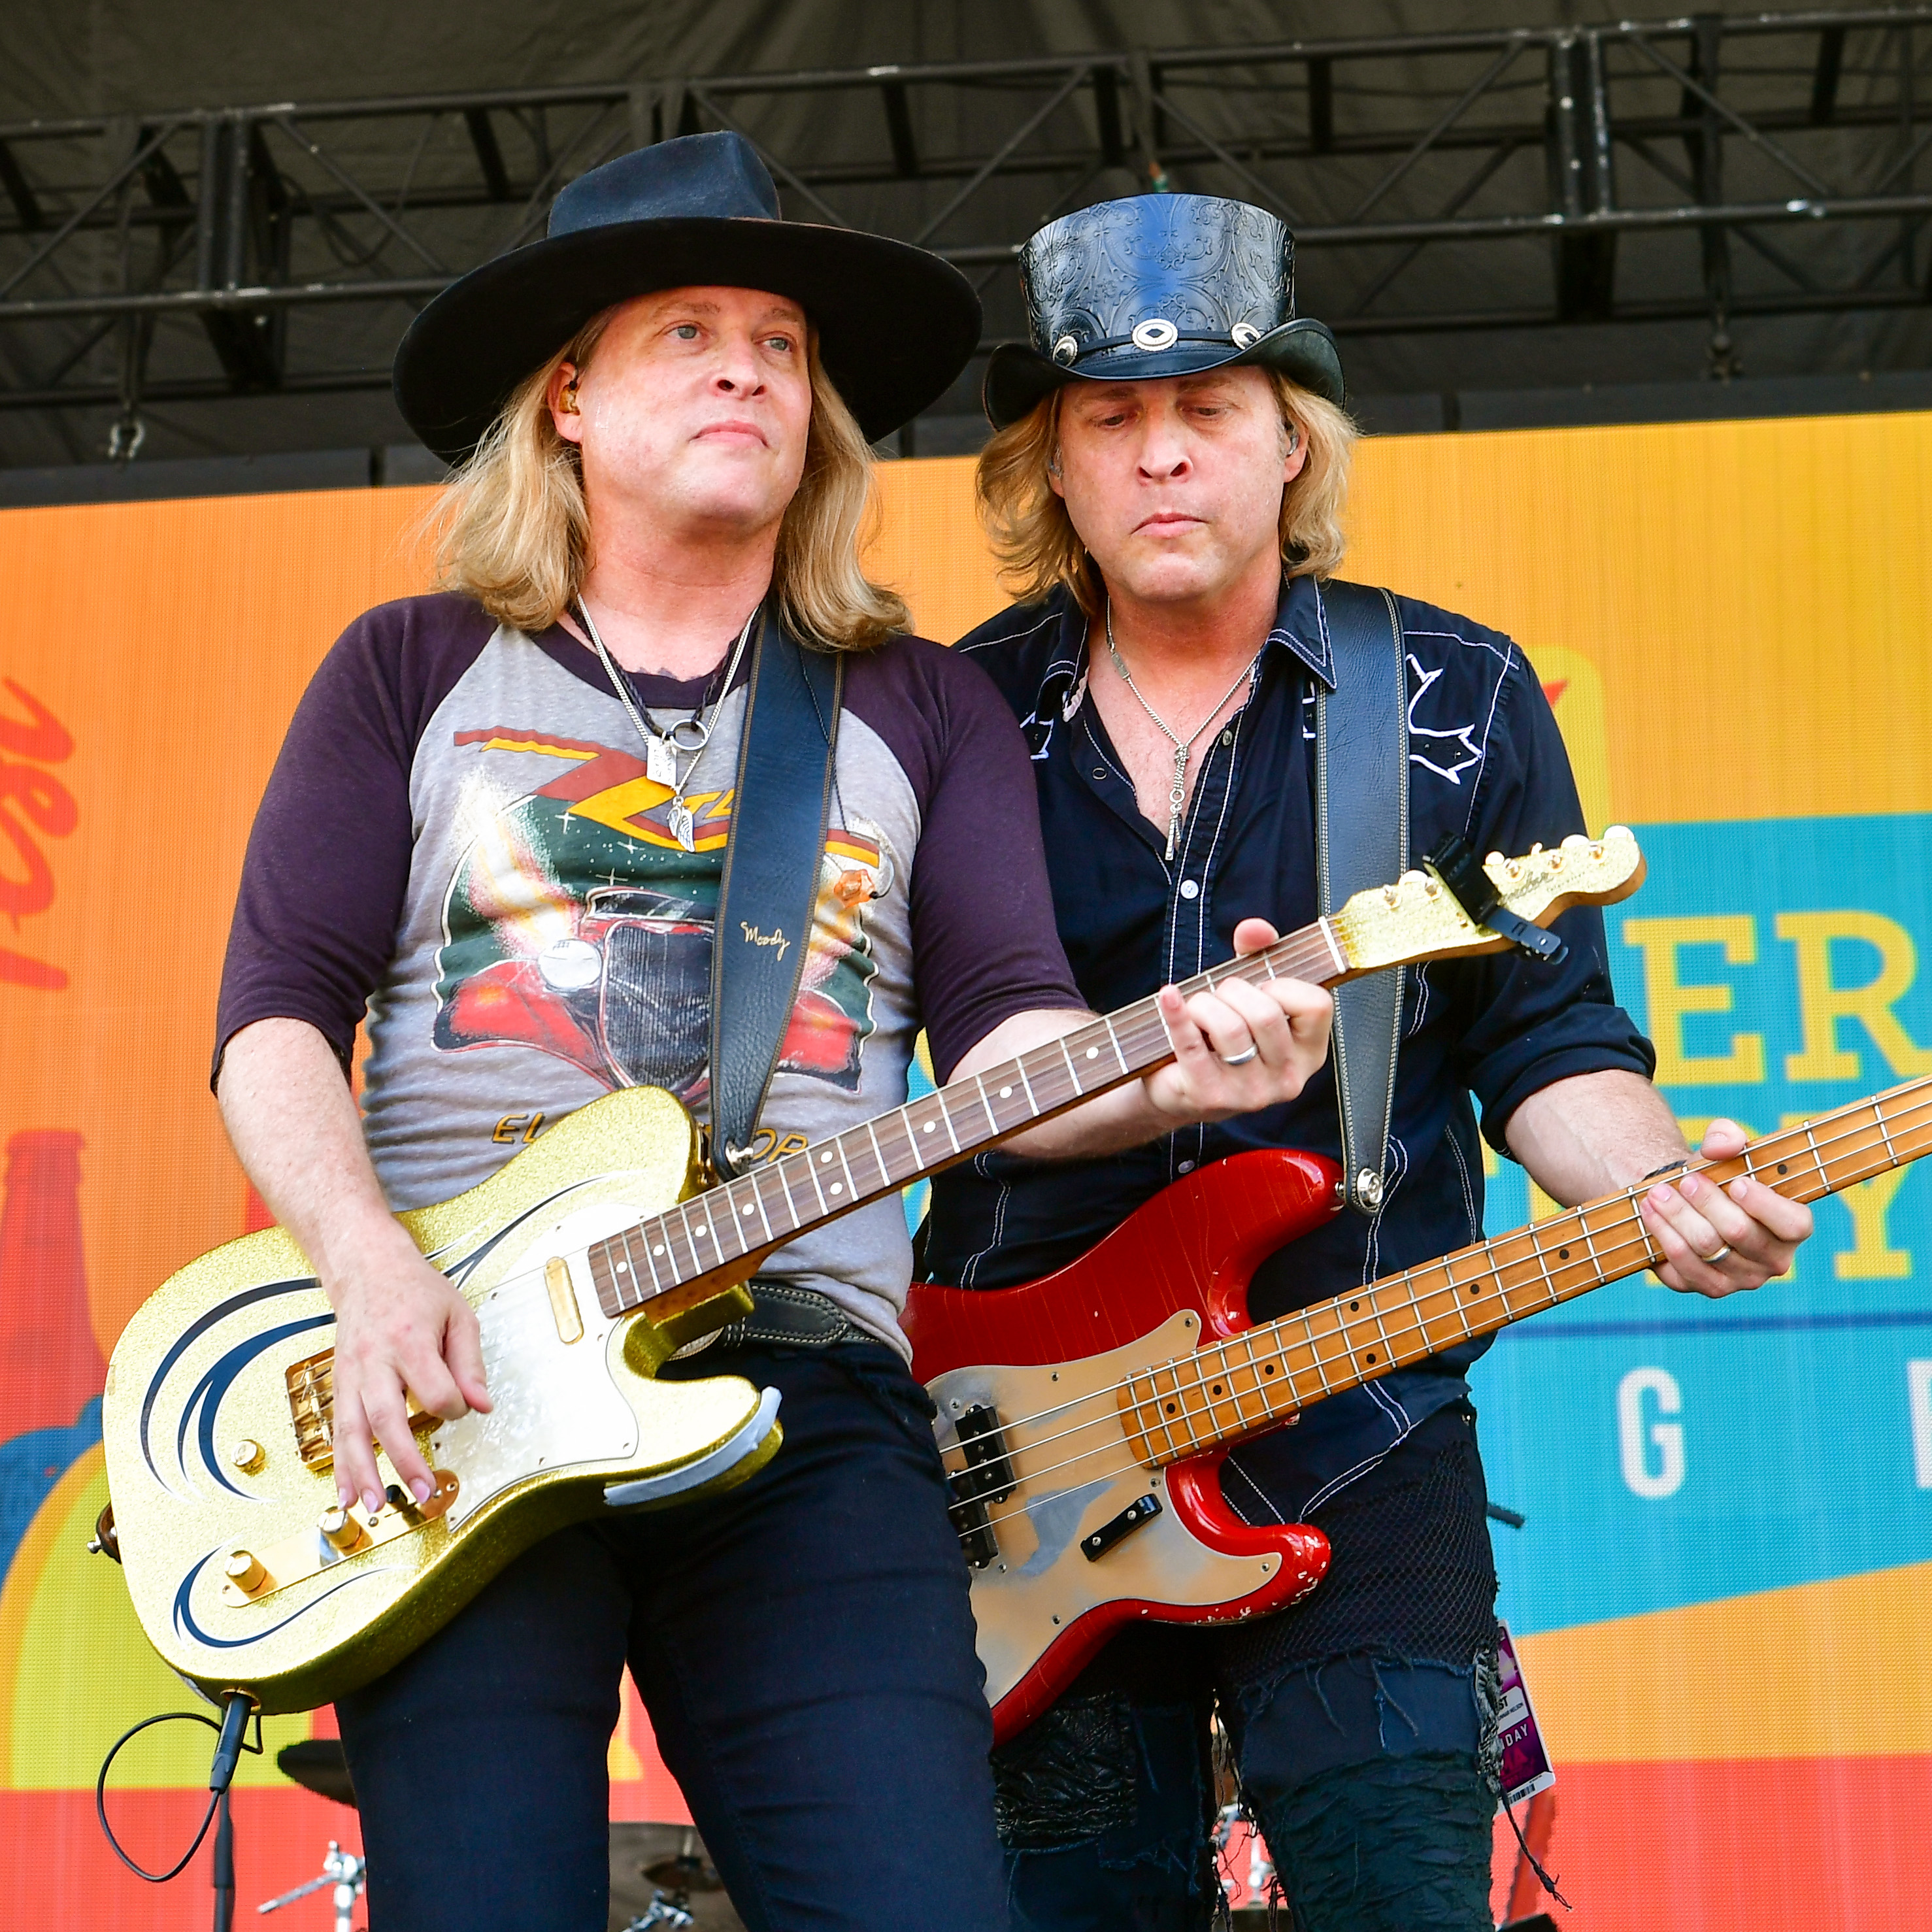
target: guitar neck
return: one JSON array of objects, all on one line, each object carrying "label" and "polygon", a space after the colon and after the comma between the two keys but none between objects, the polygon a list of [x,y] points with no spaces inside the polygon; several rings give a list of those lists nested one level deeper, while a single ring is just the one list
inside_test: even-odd
[{"label": "guitar neck", "polygon": [[[602,1307],[613,1318],[734,1262],[758,1258],[801,1234],[970,1156],[977,1151],[1154,1070],[1174,1057],[1156,1000],[1149,998],[804,1150],[774,1160],[592,1246],[590,1269]],[[1186,996],[1238,979],[1255,985],[1280,977],[1332,985],[1358,970],[1325,917],[1258,952],[1214,967],[1179,986]]]},{"label": "guitar neck", "polygon": [[[1130,1437],[1150,1466],[1171,1462],[1277,1424],[1303,1407],[1572,1299],[1659,1262],[1639,1212],[1647,1183],[1267,1323],[1130,1380],[1122,1402]],[[1690,1162],[1687,1172],[1706,1173],[1720,1185],[1747,1174],[1791,1200],[1810,1202],[1932,1152],[1932,1078],[1921,1079],[1755,1142],[1742,1156],[1723,1162]]]}]

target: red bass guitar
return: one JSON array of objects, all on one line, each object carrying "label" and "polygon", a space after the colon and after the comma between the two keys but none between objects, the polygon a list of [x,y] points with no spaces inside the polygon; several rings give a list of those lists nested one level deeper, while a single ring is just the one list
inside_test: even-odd
[{"label": "red bass guitar", "polygon": [[[972,1598],[997,1736],[1004,1741],[1042,1714],[1116,1628],[1139,1618],[1184,1623],[1228,1623],[1286,1607],[1316,1586],[1328,1564],[1327,1540],[1310,1525],[1248,1526],[1223,1502],[1220,1467],[1232,1444],[1290,1420],[1304,1407],[1654,1264],[1634,1188],[1258,1326],[1246,1316],[1246,1286],[1258,1263],[1336,1211],[1336,1167],[1302,1152],[1249,1152],[1208,1166],[1162,1191],[1081,1259],[1051,1276],[1008,1290],[974,1291],[915,1283],[904,1318],[918,1374],[934,1398],[960,1539],[972,1569]],[[1784,1195],[1808,1202],[1932,1151],[1932,1079],[1923,1079],[1756,1142],[1734,1160],[1690,1165],[1721,1183],[1747,1172]]]}]

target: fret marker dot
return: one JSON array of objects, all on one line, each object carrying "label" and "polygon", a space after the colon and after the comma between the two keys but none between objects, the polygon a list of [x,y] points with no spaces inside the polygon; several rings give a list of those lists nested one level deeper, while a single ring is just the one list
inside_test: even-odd
[{"label": "fret marker dot", "polygon": [[1567,1261],[1570,1256],[1570,1250],[1567,1246],[1558,1250],[1558,1259]]},{"label": "fret marker dot", "polygon": [[1372,1364],[1376,1359],[1374,1352],[1371,1351],[1367,1353],[1366,1360]]},{"label": "fret marker dot", "polygon": [[842,1192],[844,1184],[835,1181],[831,1185],[830,1191],[832,1195],[836,1196]]},{"label": "fret marker dot", "polygon": [[1004,1099],[1010,1097],[1012,1091],[1011,1086],[1006,1086],[999,1089],[999,1097]]},{"label": "fret marker dot", "polygon": [[1170,1401],[1164,1405],[1165,1413],[1171,1414],[1176,1413],[1176,1405]]},{"label": "fret marker dot", "polygon": [[1780,1162],[1778,1166],[1777,1171],[1781,1176],[1787,1172],[1787,1163]]},{"label": "fret marker dot", "polygon": [[665,1247],[661,1244],[653,1246],[651,1251],[653,1256],[662,1256],[665,1253]]},{"label": "fret marker dot", "polygon": [[1099,1052],[1097,1047],[1090,1047],[1086,1050],[1084,1057],[1090,1060],[1097,1058]]},{"label": "fret marker dot", "polygon": [[620,1260],[615,1264],[616,1272],[621,1274],[628,1272],[628,1264],[626,1262]]},{"label": "fret marker dot", "polygon": [[1263,1372],[1267,1375],[1272,1375],[1276,1372],[1275,1364],[1264,1364]]},{"label": "fret marker dot", "polygon": [[820,1159],[822,1164],[830,1164],[833,1158],[832,1154],[830,1151],[826,1151],[821,1154]]},{"label": "fret marker dot", "polygon": [[747,1217],[750,1216],[754,1211],[754,1206],[748,1204],[742,1206],[740,1210],[742,1215]]},{"label": "fret marker dot", "polygon": [[1349,1304],[1350,1312],[1356,1312],[1359,1308],[1359,1300],[1352,1300]]},{"label": "fret marker dot", "polygon": [[1219,1383],[1212,1385],[1212,1394],[1217,1397],[1223,1393],[1223,1385]]},{"label": "fret marker dot", "polygon": [[700,1226],[696,1229],[696,1235],[700,1238],[704,1238],[710,1234],[710,1231],[707,1226]]},{"label": "fret marker dot", "polygon": [[922,1131],[928,1134],[933,1132],[935,1130],[935,1123],[929,1120],[923,1124]]}]

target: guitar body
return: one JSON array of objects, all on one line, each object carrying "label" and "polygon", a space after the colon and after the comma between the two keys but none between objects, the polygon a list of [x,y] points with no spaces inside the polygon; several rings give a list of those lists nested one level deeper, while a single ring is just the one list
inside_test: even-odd
[{"label": "guitar body", "polygon": [[374,1520],[358,1504],[332,1543],[322,1523],[337,1497],[326,1432],[314,1418],[312,1361],[333,1348],[334,1318],[304,1257],[286,1232],[272,1228],[218,1248],[169,1280],[140,1310],[116,1345],[106,1386],[102,1420],[116,1540],[139,1619],[165,1661],[206,1692],[244,1688],[269,1713],[311,1708],[373,1678],[448,1621],[510,1559],[553,1529],[619,1506],[682,1502],[746,1480],[779,1447],[776,1396],[736,1376],[658,1383],[654,1372],[682,1343],[750,1309],[742,1288],[698,1284],[678,1303],[613,1319],[602,1312],[585,1262],[588,1246],[697,1192],[702,1181],[698,1134],[680,1103],[656,1089],[614,1093],[566,1118],[485,1183],[451,1201],[400,1216],[422,1250],[458,1284],[477,1312],[494,1409],[452,1423],[423,1418],[417,1436],[445,1486],[418,1510],[382,1460],[392,1500]]},{"label": "guitar body", "polygon": [[1117,1628],[1143,1618],[1178,1623],[1231,1623],[1287,1606],[1314,1587],[1328,1566],[1327,1540],[1312,1526],[1245,1525],[1222,1499],[1219,1449],[1158,1468],[1145,1466],[1128,1441],[1117,1392],[1127,1376],[1183,1358],[1247,1330],[1246,1286],[1258,1263],[1336,1211],[1334,1164],[1299,1151],[1250,1151],[1200,1168],[1147,1203],[1090,1252],[1053,1275],[1008,1290],[966,1290],[914,1283],[904,1318],[918,1375],[940,1408],[937,1430],[949,1470],[966,1470],[975,1451],[1001,1450],[1004,1465],[989,1465],[981,1538],[968,1537],[979,1648],[999,1739],[1015,1736],[1047,1708]]}]

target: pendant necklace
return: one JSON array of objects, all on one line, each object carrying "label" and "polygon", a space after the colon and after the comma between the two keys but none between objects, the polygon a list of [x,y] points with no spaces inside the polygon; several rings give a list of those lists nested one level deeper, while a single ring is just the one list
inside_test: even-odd
[{"label": "pendant necklace", "polygon": [[[716,698],[706,699],[693,713],[660,731],[637,703],[628,684],[610,655],[581,594],[576,604],[610,684],[646,748],[646,776],[672,790],[667,818],[670,830],[683,850],[694,851],[694,822],[686,795],[709,745],[721,706],[728,694],[761,607],[754,608],[728,656]],[[690,754],[691,762],[679,776],[679,754]]]},{"label": "pendant necklace", "polygon": [[1171,863],[1176,856],[1186,795],[1186,774],[1192,748],[1244,680],[1252,680],[1260,652],[1241,671],[1196,729],[1184,740],[1166,724],[1140,692],[1114,642],[1109,599],[1106,614],[1106,640],[1115,670],[1145,713],[1173,747],[1173,768],[1168,799],[1170,811],[1165,857]]}]

